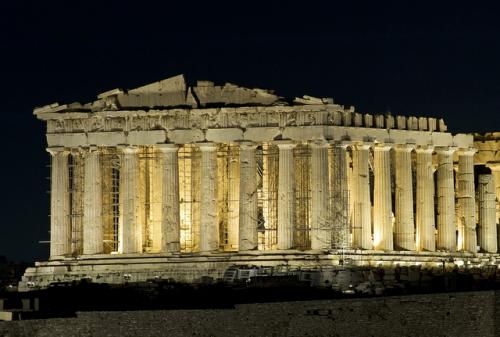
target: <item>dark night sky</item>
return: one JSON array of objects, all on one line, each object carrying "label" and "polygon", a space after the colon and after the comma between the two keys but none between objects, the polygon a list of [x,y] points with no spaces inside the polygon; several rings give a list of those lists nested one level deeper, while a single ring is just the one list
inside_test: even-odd
[{"label": "dark night sky", "polygon": [[308,95],[333,98],[337,103],[354,106],[360,112],[429,115],[445,118],[451,132],[482,132],[500,130],[500,7],[475,1],[473,7],[458,6],[458,2],[441,2],[426,6],[419,2],[409,2],[303,1],[300,5],[290,2],[272,3],[207,1],[201,6],[192,1],[160,2],[139,1],[130,6],[124,1],[107,1],[95,6],[89,1],[6,1],[0,1],[0,115],[3,119],[1,173],[3,192],[1,197],[0,252],[11,259],[31,261],[47,259],[48,246],[36,242],[48,239],[49,213],[47,154],[43,123],[32,116],[33,107],[56,102],[65,103],[90,101],[99,93],[116,87],[131,88],[181,73],[191,81],[206,79],[219,83],[230,82],[245,86],[275,89],[281,96]]}]

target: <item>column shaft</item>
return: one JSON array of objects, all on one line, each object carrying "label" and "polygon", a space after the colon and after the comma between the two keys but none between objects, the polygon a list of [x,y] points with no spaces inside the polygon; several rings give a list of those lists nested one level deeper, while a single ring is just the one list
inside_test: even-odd
[{"label": "column shaft", "polygon": [[437,149],[438,159],[437,181],[438,211],[438,219],[437,228],[438,232],[437,237],[437,249],[451,251],[456,251],[456,225],[455,221],[456,217],[455,212],[455,190],[454,181],[453,158],[454,148],[441,148]]},{"label": "column shaft", "polygon": [[311,193],[311,250],[326,250],[331,248],[332,242],[332,229],[331,220],[329,216],[329,202],[328,198],[329,194],[328,155],[328,143],[323,141],[310,143],[311,150],[310,179],[309,186]]},{"label": "column shaft", "polygon": [[392,210],[390,160],[390,146],[378,145],[374,147],[374,211],[374,249],[379,250],[393,250]]},{"label": "column shaft", "polygon": [[121,147],[123,153],[122,158],[122,163],[120,175],[120,195],[123,205],[122,225],[119,231],[119,251],[122,253],[137,253],[142,252],[142,228],[138,222],[138,208],[139,204],[138,177],[139,173],[138,152],[138,148],[128,147]]},{"label": "column shaft", "polygon": [[51,154],[52,158],[51,167],[51,215],[50,238],[50,258],[69,254],[71,253],[71,230],[69,214],[70,210],[69,195],[69,187],[68,152],[60,148],[49,148],[47,151]]},{"label": "column shaft", "polygon": [[479,196],[479,230],[480,246],[482,251],[490,253],[497,253],[497,238],[496,215],[496,201],[494,179],[491,174],[484,174],[479,176],[478,192]]},{"label": "column shaft", "polygon": [[95,148],[91,148],[85,153],[84,162],[84,197],[83,220],[83,254],[98,254],[103,253],[104,248],[103,243],[104,238],[102,218],[102,184],[100,158],[100,152]]},{"label": "column shaft", "polygon": [[162,206],[161,229],[161,252],[176,253],[180,253],[180,221],[179,198],[179,185],[178,162],[178,154],[179,146],[171,144],[163,144],[158,146],[160,156],[162,172]]},{"label": "column shaft", "polygon": [[258,235],[257,231],[258,221],[257,196],[257,165],[255,153],[256,145],[252,144],[240,143],[240,186],[239,190],[240,194],[239,199],[239,251],[252,250],[258,249]]},{"label": "column shaft", "polygon": [[476,253],[477,249],[476,222],[475,201],[474,174],[474,169],[473,156],[476,150],[471,148],[472,149],[463,149],[459,150],[458,186],[458,193],[457,197],[459,204],[459,216],[460,220],[459,227],[459,241],[461,250]]},{"label": "column shaft", "polygon": [[277,248],[281,250],[290,249],[293,247],[293,242],[295,219],[295,195],[294,172],[293,150],[295,144],[288,142],[279,142],[277,145],[279,149],[279,161],[278,184],[278,237]]},{"label": "column shaft", "polygon": [[415,237],[413,197],[413,187],[411,163],[411,152],[414,147],[406,145],[396,147],[396,161],[395,178],[396,182],[395,193],[395,220],[394,237],[396,249],[403,250],[415,250]]},{"label": "column shaft", "polygon": [[434,184],[432,162],[432,156],[433,148],[429,147],[427,148],[419,148],[416,150],[417,154],[417,196],[416,204],[417,214],[416,218],[417,228],[416,239],[417,249],[421,251],[435,251],[435,235],[434,200]]},{"label": "column shaft", "polygon": [[350,248],[351,244],[349,229],[349,193],[347,171],[347,156],[346,145],[335,143],[333,146],[333,161],[331,170],[332,178],[332,195],[331,202],[333,234],[332,243],[332,248],[337,249],[346,249]]},{"label": "column shaft", "polygon": [[199,146],[201,153],[201,193],[200,216],[200,242],[199,246],[201,252],[207,252],[219,250],[219,231],[217,211],[216,185],[217,171],[216,173],[217,155],[217,146],[213,143],[201,143]]},{"label": "column shaft", "polygon": [[353,147],[353,184],[354,190],[353,197],[354,209],[353,232],[353,247],[363,249],[372,249],[371,220],[370,186],[368,161],[370,145],[364,144],[358,144]]}]

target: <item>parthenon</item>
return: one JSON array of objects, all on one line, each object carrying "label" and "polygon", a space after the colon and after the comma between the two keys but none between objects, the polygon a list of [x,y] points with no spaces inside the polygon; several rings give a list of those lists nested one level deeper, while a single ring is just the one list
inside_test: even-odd
[{"label": "parthenon", "polygon": [[183,74],[131,90],[115,89],[101,94],[91,103],[53,104],[34,109],[35,116],[47,124],[47,149],[51,158],[50,259],[27,270],[22,282],[45,286],[56,281],[90,278],[96,282],[118,283],[124,279],[141,280],[158,277],[190,282],[203,276],[219,277],[231,264],[288,265],[312,268],[340,265],[346,261],[359,265],[423,264],[452,266],[458,264],[497,264],[500,179],[500,158],[496,158],[497,141],[492,139],[492,158],[487,158],[484,139],[474,139],[472,134],[450,134],[443,119],[362,113],[335,103],[333,99],[308,96],[286,99],[269,90],[244,88],[228,83],[220,87],[206,80],[188,87]]}]

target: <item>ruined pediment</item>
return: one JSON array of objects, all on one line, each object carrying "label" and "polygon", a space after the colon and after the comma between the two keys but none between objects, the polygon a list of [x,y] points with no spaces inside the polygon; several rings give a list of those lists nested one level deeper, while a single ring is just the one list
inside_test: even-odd
[{"label": "ruined pediment", "polygon": [[72,103],[72,105],[62,105],[55,103],[35,109],[34,114],[40,114],[54,112],[117,110],[151,109],[160,108],[165,109],[178,107],[199,108],[210,106],[259,106],[288,105],[285,101],[271,90],[245,88],[229,83],[220,86],[208,81],[198,81],[195,86],[188,86],[183,74],[172,77],[133,89],[113,89],[98,95],[96,101],[83,105],[79,103]]}]

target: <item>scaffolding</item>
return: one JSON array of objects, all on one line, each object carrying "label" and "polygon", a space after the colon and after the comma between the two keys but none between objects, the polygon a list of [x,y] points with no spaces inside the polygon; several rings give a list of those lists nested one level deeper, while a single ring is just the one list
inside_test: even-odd
[{"label": "scaffolding", "polygon": [[232,144],[220,144],[217,150],[217,196],[218,218],[220,238],[220,248],[225,251],[234,251],[238,250],[239,231],[239,200],[240,178],[239,146]]},{"label": "scaffolding", "polygon": [[83,193],[84,171],[84,160],[81,152],[77,151],[73,151],[68,156],[68,184],[69,206],[69,221],[71,228],[71,252],[73,256],[77,256],[83,254]]},{"label": "scaffolding", "polygon": [[272,250],[276,249],[277,241],[277,222],[278,184],[279,156],[278,147],[265,142],[261,147],[257,149],[258,193],[258,250]]},{"label": "scaffolding", "polygon": [[296,249],[305,250],[310,249],[310,211],[311,207],[310,180],[310,157],[311,153],[308,144],[298,144],[294,149],[294,156],[295,204],[295,212],[296,210],[294,229],[294,246]]},{"label": "scaffolding", "polygon": [[106,148],[102,150],[101,160],[102,192],[102,216],[104,248],[104,253],[118,252],[119,244],[120,217],[122,204],[120,196],[120,175],[121,161],[116,149],[112,148]]},{"label": "scaffolding", "polygon": [[200,164],[201,158],[199,149],[194,144],[186,144],[180,148],[178,155],[179,175],[180,222],[180,238],[181,252],[188,253],[198,251],[199,247],[199,232],[200,204],[201,192],[200,188],[201,176]]}]

